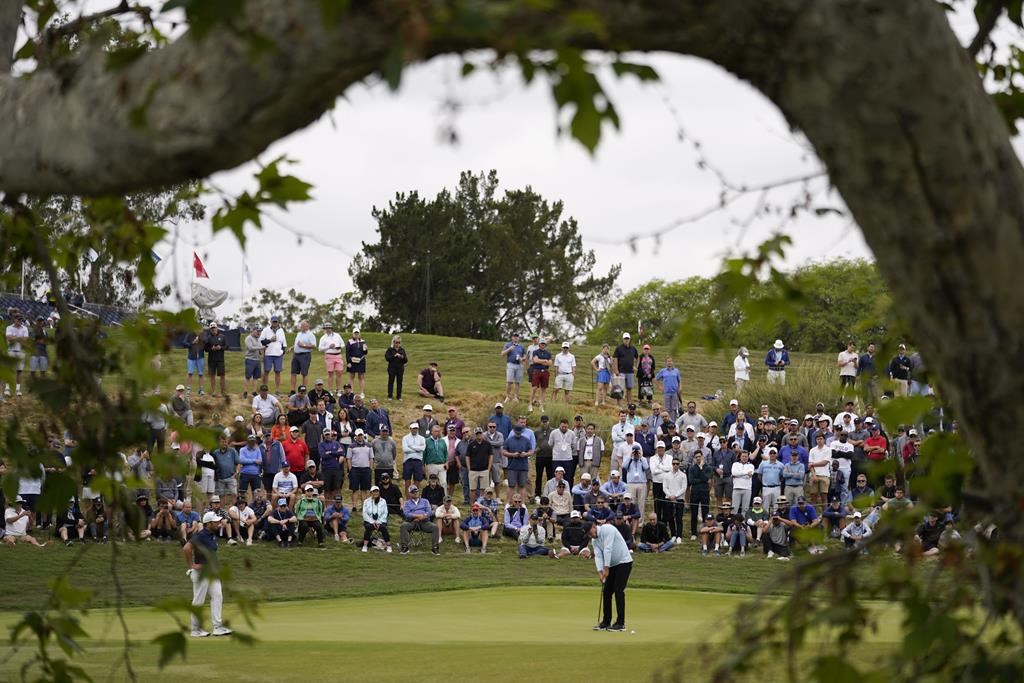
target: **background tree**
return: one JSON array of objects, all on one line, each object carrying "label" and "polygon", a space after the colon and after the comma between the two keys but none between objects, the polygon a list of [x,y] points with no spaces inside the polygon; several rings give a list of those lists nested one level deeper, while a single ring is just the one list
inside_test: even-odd
[{"label": "background tree", "polygon": [[326,302],[321,302],[293,288],[284,293],[272,289],[261,288],[258,293],[242,305],[239,314],[239,323],[244,326],[256,324],[266,325],[271,315],[280,316],[282,327],[287,331],[297,331],[299,321],[307,320],[313,329],[319,332],[323,324],[329,322],[333,324],[335,331],[343,335],[353,327],[364,324],[365,316],[359,309],[358,297],[351,292],[340,295]]},{"label": "background tree", "polygon": [[495,339],[513,330],[567,337],[576,334],[592,317],[592,311],[612,290],[621,268],[616,265],[604,276],[594,274],[595,255],[583,248],[576,220],[562,217],[562,202],[550,203],[530,188],[508,191],[499,198],[497,172],[485,174],[462,173],[455,193],[443,190],[430,202],[416,193],[400,194],[385,208],[373,208],[380,240],[365,245],[348,270],[366,301],[377,307],[376,319],[387,329]]}]

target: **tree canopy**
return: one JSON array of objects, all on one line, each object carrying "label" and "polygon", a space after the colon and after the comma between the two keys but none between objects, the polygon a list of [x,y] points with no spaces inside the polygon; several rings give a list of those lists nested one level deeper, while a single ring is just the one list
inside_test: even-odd
[{"label": "tree canopy", "polygon": [[364,245],[348,270],[364,299],[376,307],[375,323],[385,329],[495,339],[512,332],[573,336],[591,320],[593,301],[604,301],[614,287],[620,268],[616,265],[605,275],[594,274],[595,255],[584,247],[574,218],[563,218],[563,205],[560,201],[549,202],[529,187],[507,191],[499,198],[497,171],[485,174],[462,173],[455,191],[444,190],[428,201],[415,192],[397,194],[387,207],[373,209],[379,240]]}]

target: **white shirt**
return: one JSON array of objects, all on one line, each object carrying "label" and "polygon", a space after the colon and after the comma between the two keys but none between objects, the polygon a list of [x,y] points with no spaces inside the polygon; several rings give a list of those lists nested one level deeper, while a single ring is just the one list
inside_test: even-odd
[{"label": "white shirt", "polygon": [[280,401],[273,395],[268,393],[267,397],[264,398],[258,394],[253,398],[252,405],[252,410],[261,414],[265,422],[274,418],[275,409],[279,409],[280,405]]},{"label": "white shirt", "polygon": [[748,358],[741,355],[737,355],[734,360],[733,366],[734,368],[734,379],[750,381],[750,363]]},{"label": "white shirt", "polygon": [[278,472],[274,477],[272,484],[272,489],[284,493],[290,493],[298,488],[297,476],[289,472],[286,476],[283,472]]},{"label": "white shirt", "polygon": [[731,471],[733,482],[733,490],[751,490],[752,486],[752,476],[754,472],[754,466],[750,463],[735,462],[732,466]]},{"label": "white shirt", "polygon": [[241,526],[248,526],[255,522],[256,518],[254,511],[247,505],[242,511],[236,506],[232,506],[229,511],[237,515]]},{"label": "white shirt", "polygon": [[[755,433],[753,425],[749,422],[744,422],[745,432],[750,439],[753,440],[755,439]],[[738,422],[734,422],[730,427],[728,432],[727,437],[732,437],[736,435],[736,429]]]},{"label": "white shirt", "polygon": [[823,419],[827,420],[829,428],[830,430],[833,424],[833,419],[829,416],[825,414],[814,414],[813,417],[815,427],[817,427],[820,420]]},{"label": "white shirt", "polygon": [[423,456],[426,446],[426,439],[420,435],[410,433],[403,437],[402,444],[404,459],[408,459],[423,460]]},{"label": "white shirt", "polygon": [[843,442],[836,438],[829,446],[832,452],[832,458],[838,460],[840,469],[849,472],[852,462],[852,454],[855,450],[853,445],[848,442]]},{"label": "white shirt", "polygon": [[301,332],[301,331],[296,334],[293,351],[296,353],[311,353],[312,348],[305,347],[300,346],[301,343],[315,348],[317,343],[315,335],[312,331]]},{"label": "white shirt", "polygon": [[461,514],[457,507],[453,505],[446,509],[443,504],[434,509],[434,515],[435,519],[447,519],[456,520],[460,519]]},{"label": "white shirt", "polygon": [[15,522],[8,521],[10,518],[17,514],[16,508],[11,507],[7,507],[4,512],[6,523],[6,534],[12,536],[24,536],[27,534],[28,516],[24,516],[20,518]]},{"label": "white shirt", "polygon": [[672,456],[667,452],[660,456],[656,453],[649,459],[649,465],[653,482],[658,483],[663,483],[666,475],[672,472]]},{"label": "white shirt", "polygon": [[573,374],[576,366],[576,361],[573,354],[567,352],[555,355],[554,360],[554,366],[558,374]]},{"label": "white shirt", "polygon": [[[811,464],[814,475],[821,477],[830,477],[832,454],[832,448],[827,445],[820,447],[815,446],[809,450],[808,459],[809,464]],[[820,465],[814,466],[813,463],[823,461],[825,465]]]},{"label": "white shirt", "polygon": [[685,494],[688,486],[687,476],[681,468],[679,470],[666,474],[662,480],[663,492],[666,497],[671,496],[681,500]]},{"label": "white shirt", "polygon": [[634,433],[635,430],[634,426],[627,421],[626,423],[616,422],[611,429],[611,437],[614,445],[618,445],[625,442],[627,432],[628,433]]},{"label": "white shirt", "polygon": [[[27,341],[29,338],[29,331],[27,326],[23,325],[17,327],[13,324],[6,327],[6,337],[15,337],[19,339],[23,339]],[[18,353],[22,352],[21,341],[10,341],[8,348],[9,353]]]},{"label": "white shirt", "polygon": [[279,328],[275,331],[269,326],[264,328],[260,336],[260,341],[269,340],[270,342],[265,348],[265,356],[272,357],[283,356],[286,345],[286,337],[283,328]]},{"label": "white shirt", "polygon": [[594,436],[586,437],[585,443],[584,454],[584,461],[589,461],[593,460]]},{"label": "white shirt", "polygon": [[340,334],[333,332],[331,333],[325,333],[320,340],[318,347],[320,351],[330,354],[339,354],[343,352],[344,348],[344,343]]},{"label": "white shirt", "polygon": [[611,370],[611,356],[606,356],[602,353],[594,357],[593,361],[596,365],[599,370]]},{"label": "white shirt", "polygon": [[840,365],[839,375],[855,377],[857,374],[857,361],[859,357],[857,353],[853,352],[848,352],[844,350],[838,354],[837,361]]}]

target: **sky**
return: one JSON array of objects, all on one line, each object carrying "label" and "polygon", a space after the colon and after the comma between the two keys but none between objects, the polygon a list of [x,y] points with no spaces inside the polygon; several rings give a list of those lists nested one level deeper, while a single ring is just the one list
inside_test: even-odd
[{"label": "sky", "polygon": [[[452,56],[408,67],[397,92],[380,83],[354,85],[320,121],[275,143],[259,158],[267,160],[283,155],[294,161],[289,172],[313,184],[313,200],[271,213],[262,230],[248,228],[245,251],[227,231],[214,236],[208,224],[183,225],[155,250],[163,257],[157,276],[187,298],[194,249],[211,275],[207,285],[230,293],[217,313],[224,317],[237,311],[244,290],[247,300],[257,289],[298,290],[323,301],[353,289],[347,268],[362,244],[376,241],[372,207],[385,205],[398,192],[416,190],[429,197],[457,183],[460,172],[496,170],[503,190],[530,186],[550,200],[563,200],[566,214],[576,218],[585,247],[594,250],[600,274],[616,263],[623,265],[618,285],[626,292],[654,278],[673,279],[716,274],[723,256],[749,250],[782,228],[794,239],[785,263],[791,269],[820,259],[872,257],[859,229],[846,217],[833,215],[792,219],[772,214],[751,220],[761,195],[752,192],[724,209],[664,232],[660,239],[637,239],[630,247],[630,237],[656,232],[718,204],[722,184],[712,166],[734,186],[754,186],[819,172],[821,166],[803,136],[790,130],[777,108],[757,91],[716,66],[693,58],[658,53],[630,58],[653,65],[661,81],[642,84],[632,77],[617,79],[607,67],[598,74],[622,121],[620,131],[607,127],[594,155],[557,129],[560,121],[548,84],[538,81],[526,87],[516,71],[496,73],[481,69],[462,79],[460,61]],[[235,192],[254,187],[255,164],[251,163],[213,177],[216,186]],[[812,182],[813,206],[844,208],[823,177]],[[768,202],[788,208],[804,191],[797,183],[770,192]],[[446,141],[443,132],[452,125],[458,142]],[[243,262],[251,274],[251,283],[243,277]],[[446,102],[459,104],[454,116]]]}]

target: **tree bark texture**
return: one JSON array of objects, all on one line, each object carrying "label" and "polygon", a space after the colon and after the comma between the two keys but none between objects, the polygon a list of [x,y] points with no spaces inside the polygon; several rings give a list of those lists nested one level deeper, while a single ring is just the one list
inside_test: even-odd
[{"label": "tree bark texture", "polygon": [[[1021,541],[1024,529],[1016,522],[1024,502],[1024,458],[1007,456],[1007,434],[1024,422],[1024,373],[1015,363],[1024,350],[1024,301],[1018,281],[1024,261],[1024,172],[1011,146],[1007,128],[984,90],[971,58],[953,35],[940,4],[932,0],[594,0],[559,3],[558,12],[584,8],[603,17],[607,37],[574,39],[583,48],[689,53],[716,63],[759,88],[813,144],[871,246],[903,314],[963,424],[1001,525],[1007,535]],[[199,178],[249,160],[279,138],[316,120],[349,85],[381,70],[389,54],[404,45],[406,61],[479,48],[550,47],[558,39],[549,12],[528,8],[476,29],[449,27],[431,15],[426,37],[417,28],[419,2],[356,2],[338,25],[324,26],[317,0],[249,0],[245,21],[283,49],[254,55],[247,41],[225,29],[215,29],[202,42],[187,38],[149,54],[122,71],[107,72],[100,55],[85,55],[71,72],[35,74],[30,80],[0,75],[0,189],[14,192],[91,194],[128,191]],[[1019,597],[1017,619],[1024,624],[1024,597]]]}]

